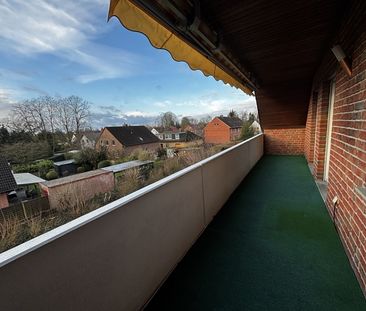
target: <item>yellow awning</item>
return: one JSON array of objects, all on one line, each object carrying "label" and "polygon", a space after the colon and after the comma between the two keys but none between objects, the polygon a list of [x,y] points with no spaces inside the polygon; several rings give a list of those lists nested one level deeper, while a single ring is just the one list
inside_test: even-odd
[{"label": "yellow awning", "polygon": [[249,95],[253,95],[253,90],[239,82],[239,81],[223,70],[205,56],[198,52],[186,42],[165,27],[133,3],[127,0],[111,0],[110,4],[109,17],[115,16],[127,29],[145,34],[152,45],[156,48],[167,50],[175,61],[183,61],[187,63],[192,70],[201,70],[205,76],[213,76],[216,80],[220,80],[242,90]]}]

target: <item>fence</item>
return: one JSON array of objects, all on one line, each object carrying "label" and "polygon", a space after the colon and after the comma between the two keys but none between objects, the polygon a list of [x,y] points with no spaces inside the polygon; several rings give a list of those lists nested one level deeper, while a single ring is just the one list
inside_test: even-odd
[{"label": "fence", "polygon": [[0,210],[0,223],[11,219],[15,219],[20,222],[40,215],[50,210],[48,199],[44,197],[37,198],[13,204],[6,208]]},{"label": "fence", "polygon": [[231,194],[263,154],[263,135],[258,135],[250,139],[139,190],[22,244],[0,255],[0,299],[2,308],[6,311],[27,309],[40,310],[138,310],[145,304],[179,262],[227,200]]}]

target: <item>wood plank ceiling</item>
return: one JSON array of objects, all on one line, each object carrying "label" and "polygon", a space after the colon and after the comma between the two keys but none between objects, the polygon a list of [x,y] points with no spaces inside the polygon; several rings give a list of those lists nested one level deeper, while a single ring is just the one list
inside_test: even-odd
[{"label": "wood plank ceiling", "polygon": [[338,27],[339,20],[345,5],[343,1],[326,0],[288,1],[262,1],[220,0],[215,1],[201,0],[201,13],[208,24],[212,29],[220,29],[224,43],[232,51],[235,56],[258,80],[260,87],[256,93],[257,101],[261,124],[265,128],[305,127],[308,104],[313,77],[325,51],[329,48],[330,41]]},{"label": "wood plank ceiling", "polygon": [[[236,63],[252,76],[257,87],[256,96],[261,124],[263,128],[274,128],[301,127],[305,126],[307,110],[311,89],[312,81],[317,68],[320,64],[324,53],[330,49],[331,41],[339,26],[342,15],[346,12],[352,1],[342,0],[285,0],[279,1],[257,0],[186,0],[155,1],[149,0],[131,0],[141,6],[155,9],[163,20],[170,20],[169,26],[171,30],[182,35],[187,40],[191,34],[189,26],[182,24],[182,16],[185,21],[193,21],[195,16],[199,13],[199,18],[215,35],[218,40],[218,46],[222,45]],[[191,40],[190,45],[200,47],[197,41]],[[175,12],[176,20],[171,19],[171,12]]]}]

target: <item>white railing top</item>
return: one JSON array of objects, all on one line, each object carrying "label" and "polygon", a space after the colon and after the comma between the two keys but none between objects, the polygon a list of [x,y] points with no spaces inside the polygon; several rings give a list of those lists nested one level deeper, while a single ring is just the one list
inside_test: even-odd
[{"label": "white railing top", "polygon": [[111,212],[116,209],[121,207],[138,198],[149,193],[182,176],[220,157],[258,137],[264,135],[261,133],[205,159],[164,178],[142,188],[110,203],[77,218],[67,223],[40,235],[0,254],[0,267],[5,265],[63,236],[70,232],[79,228]]}]

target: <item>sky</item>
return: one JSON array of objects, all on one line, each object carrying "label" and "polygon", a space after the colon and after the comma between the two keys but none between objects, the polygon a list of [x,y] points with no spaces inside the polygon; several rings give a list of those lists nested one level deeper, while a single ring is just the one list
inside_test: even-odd
[{"label": "sky", "polygon": [[44,95],[59,96],[77,95],[91,102],[92,122],[94,127],[99,127],[124,123],[145,123],[163,112],[171,111],[180,116],[201,116],[207,114],[213,115],[233,109],[239,111],[256,111],[255,99],[232,87],[210,77],[206,77],[199,71],[192,71],[185,63],[175,62],[167,51],[155,49],[144,35],[126,30],[115,17],[107,22],[109,0],[34,0],[30,1],[18,0],[0,0],[0,120],[10,116],[12,104],[19,101]]}]

